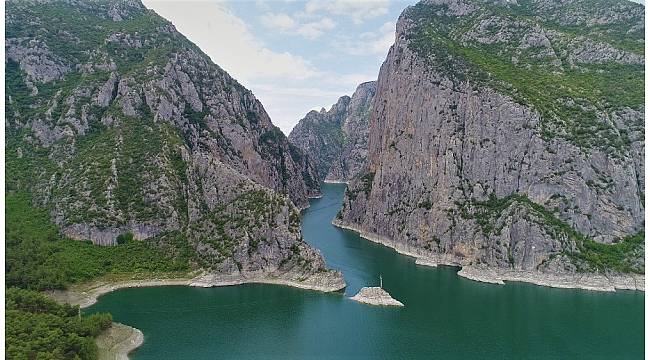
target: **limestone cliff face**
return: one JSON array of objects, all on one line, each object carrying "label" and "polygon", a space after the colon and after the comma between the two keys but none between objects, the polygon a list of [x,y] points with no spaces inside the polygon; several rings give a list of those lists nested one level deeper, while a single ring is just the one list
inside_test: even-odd
[{"label": "limestone cliff face", "polygon": [[289,136],[290,142],[305,151],[311,159],[315,161],[320,177],[326,181],[345,182],[357,175],[365,163],[367,155],[368,121],[376,88],[376,82],[367,82],[358,86],[352,97],[344,96],[328,111],[311,111],[295,126]]},{"label": "limestone cliff face", "polygon": [[[569,273],[579,271],[644,272],[644,126],[643,83],[631,79],[643,77],[643,7],[622,1],[615,6],[579,1],[488,2],[464,0],[424,1],[404,11],[397,25],[396,40],[380,70],[370,123],[368,163],[364,171],[350,183],[342,210],[336,222],[387,239],[399,247],[449,263],[483,265],[521,270]],[[620,38],[612,38],[615,31],[623,32]],[[572,28],[585,32],[574,36]]]},{"label": "limestone cliff face", "polygon": [[319,194],[319,183],[315,168],[302,151],[291,144],[271,120],[258,100],[175,29],[173,25],[146,8],[138,1],[87,2],[83,1],[12,1],[7,3],[6,68],[7,191],[29,191],[36,204],[49,209],[56,224],[71,238],[89,240],[99,244],[114,244],[118,235],[130,232],[138,239],[146,239],[175,251],[192,250],[201,266],[227,272],[264,269],[295,268],[308,274],[324,269],[322,257],[302,241],[297,207],[308,206],[307,198]]}]

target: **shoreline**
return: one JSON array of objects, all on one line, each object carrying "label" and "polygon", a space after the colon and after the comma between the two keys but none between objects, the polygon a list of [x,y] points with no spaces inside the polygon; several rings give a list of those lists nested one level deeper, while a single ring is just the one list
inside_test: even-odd
[{"label": "shoreline", "polygon": [[250,272],[237,274],[228,274],[208,273],[202,274],[190,280],[189,286],[198,287],[213,287],[230,286],[255,283],[260,284],[265,284],[287,286],[305,290],[325,292],[325,293],[342,291],[347,285],[340,271],[328,269],[328,271],[314,274],[307,278],[303,278],[301,274],[287,273]]},{"label": "shoreline", "polygon": [[319,195],[307,195],[307,204],[303,206],[298,206],[294,204],[295,207],[301,212],[306,209],[308,209],[311,205],[309,202],[310,199],[318,199],[323,197],[322,191]]},{"label": "shoreline", "polygon": [[359,236],[369,241],[377,243],[393,249],[400,254],[415,258],[416,265],[435,267],[441,265],[462,267],[456,274],[464,278],[475,281],[492,284],[504,285],[506,281],[511,282],[524,282],[546,287],[608,292],[619,290],[645,291],[645,275],[634,274],[609,276],[597,274],[558,274],[529,271],[492,268],[485,266],[474,266],[462,263],[461,259],[448,254],[440,254],[433,256],[429,254],[423,254],[416,250],[411,249],[403,244],[394,242],[390,239],[366,231],[357,226],[346,224],[335,218],[331,224],[340,228],[357,232]]},{"label": "shoreline", "polygon": [[[57,290],[47,291],[44,293],[59,303],[67,303],[71,305],[77,305],[83,309],[95,304],[101,296],[120,289],[129,288],[169,286],[215,287],[232,286],[252,283],[287,286],[305,290],[328,292],[339,292],[347,286],[341,272],[337,270],[328,269],[327,271],[312,274],[308,277],[304,277],[303,274],[287,272],[283,273],[265,272],[261,271],[233,274],[201,273],[195,277],[135,279],[127,280],[97,280],[93,282],[75,285],[65,290]],[[144,336],[140,329],[123,324],[113,322],[111,327],[97,337],[95,341],[100,351],[100,360],[116,359],[127,360],[128,354],[141,346],[144,342]]]},{"label": "shoreline", "polygon": [[144,335],[139,329],[119,323],[113,322],[110,328],[106,330],[95,339],[95,342],[98,348],[98,360],[124,360],[128,359],[128,354],[140,347],[144,342]]},{"label": "shoreline", "polygon": [[581,274],[560,274],[512,270],[504,269],[504,270],[485,267],[465,266],[458,273],[459,276],[472,280],[486,283],[499,284],[504,284],[505,281],[514,282],[523,282],[535,284],[535,285],[556,288],[589,290],[590,291],[613,292],[617,290],[622,290],[645,291],[645,277],[642,275],[619,275],[607,277],[608,276],[589,273]]},{"label": "shoreline", "polygon": [[324,183],[333,184],[344,184],[349,185],[349,183],[348,181],[338,180],[332,180],[327,179],[323,180]]},{"label": "shoreline", "polygon": [[77,305],[82,309],[86,308],[96,303],[98,298],[110,292],[125,288],[149,287],[183,285],[189,285],[190,278],[163,278],[159,279],[117,280],[119,281],[101,280],[72,286],[68,289],[64,290],[56,290],[48,291],[45,293],[59,303],[67,303],[71,305]]},{"label": "shoreline", "polygon": [[114,281],[101,279],[93,282],[75,285],[65,290],[55,290],[44,292],[58,302],[76,305],[83,309],[95,304],[101,296],[120,289],[127,288],[171,286],[213,287],[230,286],[254,283],[287,286],[307,290],[326,292],[336,292],[344,289],[346,284],[339,270],[329,270],[325,272],[317,273],[305,278],[301,274],[289,273],[252,272],[233,274],[202,273],[194,277],[174,278],[160,278],[121,280]]}]

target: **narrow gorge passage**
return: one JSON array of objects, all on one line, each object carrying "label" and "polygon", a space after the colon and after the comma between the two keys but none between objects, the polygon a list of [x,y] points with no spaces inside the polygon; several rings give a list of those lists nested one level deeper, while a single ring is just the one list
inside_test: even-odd
[{"label": "narrow gorge passage", "polygon": [[[302,213],[302,229],[306,241],[321,251],[329,266],[343,271],[348,286],[344,294],[327,294],[279,286],[254,284],[216,288],[167,287],[126,289],[105,295],[86,312],[110,311],[117,321],[142,329],[145,339],[144,345],[131,355],[132,359],[186,358],[203,359],[232,358],[262,359],[277,358],[371,358],[375,359],[484,358],[521,358],[532,356],[543,358],[643,358],[643,292],[622,291],[608,293],[569,289],[554,289],[522,283],[509,283],[503,286],[479,283],[459,277],[453,267],[428,268],[416,265],[412,259],[380,245],[362,239],[356,233],[336,228],[330,223],[339,209],[345,189],[343,184],[323,184],[323,198],[311,200],[311,207]],[[348,298],[364,286],[377,286],[379,273],[383,278],[383,284],[393,297],[405,304],[405,308],[383,308],[356,303]]]}]

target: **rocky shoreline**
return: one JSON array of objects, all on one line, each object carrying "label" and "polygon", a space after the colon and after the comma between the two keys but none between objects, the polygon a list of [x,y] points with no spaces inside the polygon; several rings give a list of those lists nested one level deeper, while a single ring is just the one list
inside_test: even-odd
[{"label": "rocky shoreline", "polygon": [[393,249],[400,254],[415,258],[415,262],[419,265],[435,267],[439,265],[462,266],[462,262],[455,256],[447,254],[437,254],[433,256],[430,254],[424,254],[419,251],[419,249],[415,249],[400,243],[397,243],[386,237],[368,232],[355,225],[346,224],[337,219],[334,219],[331,224],[340,228],[357,232],[359,236],[365,239],[385,246]]},{"label": "rocky shoreline", "polygon": [[66,290],[57,290],[45,292],[60,303],[67,303],[73,305],[78,305],[83,309],[96,303],[99,297],[110,292],[124,288],[168,286],[185,286],[206,287],[229,286],[250,283],[257,283],[281,285],[294,287],[302,289],[326,292],[336,292],[345,288],[346,284],[340,271],[330,270],[305,277],[301,274],[285,273],[252,272],[223,275],[225,274],[202,273],[194,277],[180,278],[166,278],[144,279],[117,281],[102,281],[74,286]]},{"label": "rocky shoreline", "polygon": [[423,254],[418,251],[384,237],[366,231],[356,226],[342,223],[339,219],[333,219],[332,224],[337,227],[357,232],[361,238],[392,248],[401,254],[415,258],[415,264],[435,267],[439,265],[460,266],[459,276],[476,281],[494,284],[505,284],[505,281],[511,281],[532,283],[537,285],[558,288],[571,288],[595,291],[611,292],[618,290],[630,290],[645,291],[645,276],[638,274],[625,274],[610,276],[599,274],[561,274],[501,269],[463,264],[462,260],[452,255],[444,254],[435,255]]},{"label": "rocky shoreline", "polygon": [[128,359],[128,354],[142,345],[144,341],[143,333],[138,329],[119,323],[113,323],[111,327],[97,337],[96,342],[98,349],[98,360],[124,360]]},{"label": "rocky shoreline", "polygon": [[337,180],[326,179],[322,181],[325,183],[334,184],[346,184],[350,183],[348,181],[338,180]]},{"label": "rocky shoreline", "polygon": [[397,300],[391,297],[389,293],[383,289],[379,287],[364,287],[354,296],[350,299],[361,303],[379,306],[393,306],[402,307],[405,305]]},{"label": "rocky shoreline", "polygon": [[65,290],[53,290],[45,293],[60,303],[67,303],[73,305],[77,305],[81,308],[86,308],[96,303],[99,297],[110,292],[124,288],[148,287],[165,286],[182,285],[189,286],[191,281],[189,278],[173,278],[168,279],[148,279],[128,280],[111,282],[109,281],[101,281],[77,285]]},{"label": "rocky shoreline", "polygon": [[636,274],[608,276],[597,274],[565,274],[545,273],[529,271],[503,270],[483,267],[465,266],[458,273],[459,276],[469,279],[482,282],[496,284],[504,284],[504,281],[526,282],[542,286],[558,288],[573,288],[586,290],[610,292],[618,290],[632,290],[645,291],[645,276]]},{"label": "rocky shoreline", "polygon": [[299,288],[301,289],[325,292],[336,292],[344,289],[346,285],[341,272],[337,270],[329,270],[325,272],[321,272],[305,277],[301,274],[285,273],[250,272],[235,274],[222,274],[210,273],[202,274],[192,279],[189,284],[190,286],[203,287],[229,286],[250,283],[257,283],[281,285]]},{"label": "rocky shoreline", "polygon": [[[225,274],[202,273],[195,277],[179,278],[163,278],[116,281],[100,281],[74,286],[69,289],[49,291],[45,293],[60,303],[66,303],[84,308],[88,307],[96,303],[99,297],[113,291],[125,288],[169,286],[184,286],[207,287],[230,286],[251,283],[258,283],[288,286],[308,290],[327,292],[336,292],[344,289],[346,285],[341,272],[337,270],[330,270],[310,275],[306,277],[302,274],[287,272],[282,273],[252,272],[223,275]],[[100,359],[128,359],[128,353],[138,348],[144,341],[144,336],[140,330],[123,324],[113,323],[114,324],[96,339],[100,353]]]}]

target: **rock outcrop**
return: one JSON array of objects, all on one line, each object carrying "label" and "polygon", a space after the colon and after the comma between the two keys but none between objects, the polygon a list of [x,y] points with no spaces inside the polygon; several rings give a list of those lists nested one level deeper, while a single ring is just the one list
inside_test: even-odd
[{"label": "rock outcrop", "polygon": [[293,128],[289,136],[290,142],[305,151],[311,159],[315,161],[320,178],[330,182],[345,182],[357,175],[364,165],[367,157],[368,121],[376,88],[376,82],[367,82],[358,86],[352,97],[344,96],[326,112],[324,108],[320,112],[311,111]]},{"label": "rock outcrop", "polygon": [[7,192],[29,192],[35,205],[48,209],[61,231],[69,237],[105,245],[115,244],[119,236],[128,234],[179,255],[192,257],[194,265],[223,274],[263,271],[308,276],[329,274],[319,253],[304,243],[300,232],[299,209],[308,206],[307,198],[321,193],[315,167],[301,150],[291,144],[270,119],[259,100],[176,30],[173,25],[136,1],[68,1],[11,1],[6,3],[6,146]]},{"label": "rock outcrop", "polygon": [[392,298],[390,294],[380,287],[363,287],[356,295],[351,298],[353,300],[362,303],[379,306],[393,306],[402,307],[405,305],[399,301]]},{"label": "rock outcrop", "polygon": [[423,259],[439,259],[440,263],[555,274],[594,273],[644,273],[644,104],[643,6],[622,0],[613,6],[578,0],[560,2],[543,0],[522,3],[461,0],[430,0],[405,9],[397,24],[396,39],[380,72],[370,122],[368,161],[363,171],[349,184],[343,207],[334,222]]},{"label": "rock outcrop", "polygon": [[98,359],[124,360],[128,360],[128,354],[141,346],[144,341],[144,335],[140,330],[123,324],[114,322],[111,326],[96,338],[95,342],[98,348]]}]

